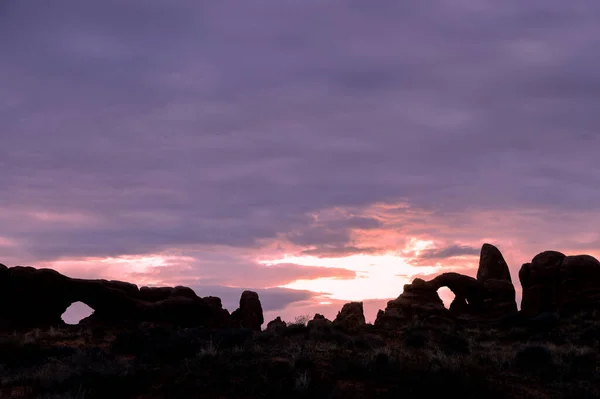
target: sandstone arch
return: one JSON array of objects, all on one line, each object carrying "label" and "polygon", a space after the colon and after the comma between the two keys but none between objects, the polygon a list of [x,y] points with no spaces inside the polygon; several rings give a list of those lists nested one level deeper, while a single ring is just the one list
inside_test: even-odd
[{"label": "sandstone arch", "polygon": [[427,283],[431,289],[436,291],[442,287],[446,287],[454,293],[455,297],[450,307],[450,311],[458,314],[466,312],[475,313],[481,310],[483,303],[484,296],[483,289],[483,284],[474,278],[456,273],[451,272],[441,274],[428,282]]},{"label": "sandstone arch", "polygon": [[[63,325],[62,315],[74,302],[81,302],[93,309],[94,313],[85,319],[86,323],[116,325],[147,321],[168,323],[184,327],[198,326],[230,327],[234,324],[228,311],[222,308],[220,299],[212,297],[200,298],[189,287],[144,287],[140,289],[134,284],[118,281],[76,279],[67,277],[54,270],[19,266],[8,268],[2,265],[0,269],[0,330],[22,330]],[[251,310],[262,325],[262,310],[257,294],[249,291],[244,295],[253,297],[255,306]],[[247,309],[238,310],[239,315],[245,316]]]},{"label": "sandstone arch", "polygon": [[[404,285],[403,293],[396,299],[388,302],[386,309],[378,313],[376,324],[381,326],[400,325],[405,324],[407,320],[416,317],[441,323],[450,322],[460,316],[476,317],[482,320],[497,320],[517,312],[514,287],[512,283],[508,266],[499,250],[495,246],[486,243],[482,246],[478,271],[475,278],[452,272],[444,273],[428,281],[416,278],[411,284]],[[456,296],[447,310],[436,291],[442,287],[448,287]]]}]

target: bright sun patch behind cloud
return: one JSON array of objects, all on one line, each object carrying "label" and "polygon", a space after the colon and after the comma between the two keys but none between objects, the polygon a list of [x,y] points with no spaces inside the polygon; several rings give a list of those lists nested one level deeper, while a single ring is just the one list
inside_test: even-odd
[{"label": "bright sun patch behind cloud", "polygon": [[[413,275],[434,273],[441,269],[437,266],[413,266],[407,263],[401,252],[391,252],[380,255],[358,254],[340,258],[322,258],[311,256],[285,256],[281,259],[258,261],[264,265],[271,266],[283,263],[291,263],[308,266],[337,267],[357,272],[356,278],[351,279],[322,278],[310,280],[300,280],[281,286],[286,288],[315,291],[326,295],[333,299],[348,300],[381,299],[397,297],[401,292],[404,284],[410,283]],[[423,241],[416,239],[410,239],[405,250],[418,254],[421,251],[432,247],[433,241]]]}]

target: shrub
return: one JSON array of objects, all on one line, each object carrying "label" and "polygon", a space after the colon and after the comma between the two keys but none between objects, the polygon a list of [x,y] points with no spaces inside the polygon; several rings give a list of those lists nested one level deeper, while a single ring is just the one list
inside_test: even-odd
[{"label": "shrub", "polygon": [[506,339],[510,340],[511,341],[524,341],[528,339],[531,335],[531,333],[527,328],[521,327],[512,327],[506,334]]},{"label": "shrub", "polygon": [[552,366],[554,362],[551,351],[546,346],[528,346],[518,351],[515,357],[515,365],[520,369],[526,371],[542,371],[546,370]]},{"label": "shrub", "polygon": [[600,341],[600,325],[593,325],[582,330],[577,340],[578,341],[583,344],[592,345]]},{"label": "shrub", "polygon": [[410,348],[421,348],[425,347],[429,340],[427,335],[424,331],[415,329],[410,329],[405,332],[403,336],[403,341],[404,345]]},{"label": "shrub", "polygon": [[530,319],[530,326],[535,329],[539,331],[544,331],[552,329],[558,326],[560,321],[559,315],[554,312],[544,312]]},{"label": "shrub", "polygon": [[381,348],[385,346],[386,342],[381,338],[376,335],[372,334],[364,334],[364,333],[357,336],[349,338],[348,347],[351,348],[364,349],[368,350],[372,349]]},{"label": "shrub", "polygon": [[308,321],[312,320],[311,319],[310,315],[306,314],[304,315],[296,316],[293,323],[289,323],[287,324],[307,325]]},{"label": "shrub", "polygon": [[285,330],[283,330],[281,335],[285,337],[288,337],[302,335],[308,337],[309,331],[308,327],[306,325],[302,324],[288,324]]},{"label": "shrub", "polygon": [[464,337],[458,334],[446,333],[441,336],[440,341],[440,346],[443,352],[449,354],[467,354],[471,352],[470,342]]}]

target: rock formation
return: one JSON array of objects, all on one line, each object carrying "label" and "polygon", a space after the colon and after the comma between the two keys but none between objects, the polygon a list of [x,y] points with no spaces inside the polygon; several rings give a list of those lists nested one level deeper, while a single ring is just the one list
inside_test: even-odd
[{"label": "rock formation", "polygon": [[521,310],[524,315],[535,315],[543,312],[556,310],[558,307],[558,296],[560,281],[560,267],[566,256],[560,252],[554,251],[544,251],[533,258],[531,263],[527,263],[522,266],[519,272],[519,277],[523,291],[522,297]]},{"label": "rock formation", "polygon": [[[171,324],[183,327],[201,326],[214,327],[231,327],[233,323],[228,311],[222,308],[221,299],[214,297],[199,298],[189,287],[144,287],[140,289],[134,284],[119,281],[93,280],[69,278],[54,270],[19,266],[9,268],[0,264],[0,330],[21,330],[63,325],[61,316],[73,302],[83,302],[94,310],[93,314],[80,322],[84,324],[120,325],[145,321]],[[240,300],[243,316],[243,325],[261,326],[262,322],[262,311],[257,293],[245,292]]]},{"label": "rock formation", "polygon": [[239,308],[232,313],[231,316],[235,323],[241,327],[247,328],[256,331],[260,331],[261,327],[264,322],[262,307],[257,293],[252,291],[244,291],[241,296]]},{"label": "rock formation", "polygon": [[194,291],[190,288],[181,286],[171,287],[148,287],[144,286],[139,289],[139,293],[137,296],[142,300],[150,302],[157,302],[172,297],[179,297],[196,298],[197,296]]},{"label": "rock formation", "polygon": [[363,304],[362,302],[351,302],[343,305],[342,309],[338,313],[336,317],[333,322],[333,325],[343,330],[350,332],[354,332],[360,330],[366,324],[364,315]]},{"label": "rock formation", "polygon": [[[244,291],[241,296],[238,309],[231,314],[223,308],[220,298],[208,296],[200,299],[190,287],[140,287],[128,282],[69,278],[54,270],[20,266],[9,268],[0,263],[0,331],[43,328],[65,324],[60,317],[73,302],[83,302],[95,311],[80,323],[112,326],[143,322],[166,323],[182,327],[237,327],[259,332],[264,321],[262,306],[257,292]],[[415,319],[438,325],[463,321],[490,322],[512,320],[512,316],[518,315],[515,299],[515,291],[508,266],[500,251],[492,244],[483,244],[481,251],[476,278],[454,273],[444,273],[428,281],[416,278],[411,284],[406,284],[401,296],[388,302],[386,308],[378,312],[375,326],[393,328],[405,326]],[[556,251],[545,251],[535,256],[530,263],[523,264],[519,272],[523,295],[520,314],[530,318],[543,314],[551,314],[555,317],[567,316],[579,311],[597,308],[600,304],[600,261],[589,255],[568,256]],[[365,325],[363,302],[345,303],[333,322],[318,314],[308,324],[308,330],[330,330],[332,326],[348,332],[359,332]],[[436,292],[440,287],[447,287],[456,295],[448,310]],[[280,317],[268,323],[267,329],[278,331],[287,327]]]},{"label": "rock formation", "polygon": [[424,280],[417,278],[410,284],[406,284],[402,293],[397,299],[388,302],[385,311],[379,310],[375,323],[375,326],[383,328],[400,328],[404,326],[411,320],[418,319],[437,324],[444,324],[452,321],[452,316],[449,310],[445,308],[442,301],[436,291]]},{"label": "rock formation", "polygon": [[230,313],[228,310],[223,308],[221,299],[218,297],[209,296],[201,298],[208,304],[208,306],[212,308],[215,319],[215,325],[222,326],[230,326],[232,323]]},{"label": "rock formation", "polygon": [[[512,283],[508,266],[498,249],[489,243],[482,246],[477,279],[456,273],[451,272],[442,274],[429,281],[415,279],[412,284],[405,285],[403,293],[396,299],[388,302],[385,311],[379,311],[375,324],[379,326],[396,327],[404,325],[410,320],[416,318],[435,324],[451,323],[458,317],[468,317],[483,320],[493,321],[517,312],[514,287]],[[449,310],[445,308],[437,292],[440,287],[448,287],[455,295]]]},{"label": "rock formation", "polygon": [[516,294],[508,266],[501,253],[496,247],[490,244],[483,244],[481,251],[479,265],[477,275],[477,281],[482,284],[482,292],[483,300],[480,311],[485,316],[492,319],[496,319],[508,316],[517,312]]},{"label": "rock formation", "polygon": [[267,323],[267,331],[272,331],[278,333],[279,333],[285,330],[287,326],[286,322],[282,321],[281,317],[278,316],[277,318]]},{"label": "rock formation", "polygon": [[307,326],[310,330],[315,330],[324,331],[329,330],[332,326],[333,323],[324,316],[320,314],[316,313],[313,319],[308,321]]},{"label": "rock formation", "polygon": [[[442,287],[448,287],[455,295],[454,304],[455,312],[459,312],[456,307],[458,303],[466,303],[468,307],[468,313],[478,313],[482,306],[483,306],[484,296],[481,282],[471,277],[452,272],[448,272],[440,275],[427,282],[426,285],[430,290],[437,292],[438,289]],[[459,313],[454,313],[458,315]]]},{"label": "rock formation", "polygon": [[586,255],[567,256],[557,251],[545,251],[535,256],[530,263],[523,264],[518,275],[523,289],[521,311],[525,316],[533,316],[546,312],[558,312],[562,315],[569,315],[579,311],[597,307],[600,303],[600,262],[592,256]]}]

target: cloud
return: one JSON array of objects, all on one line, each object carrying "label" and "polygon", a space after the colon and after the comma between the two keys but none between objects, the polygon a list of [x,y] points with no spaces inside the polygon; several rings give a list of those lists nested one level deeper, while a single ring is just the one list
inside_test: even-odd
[{"label": "cloud", "polygon": [[102,259],[86,258],[75,260],[54,261],[38,263],[34,266],[53,268],[70,277],[89,278],[121,279],[141,285],[161,285],[165,286],[184,285],[222,285],[232,287],[273,287],[282,286],[298,280],[310,280],[322,278],[341,280],[355,278],[357,272],[343,268],[315,266],[280,263],[273,265],[266,265],[255,262],[247,261],[240,257],[224,255],[218,252],[213,254],[156,254],[149,256],[130,256]]},{"label": "cloud", "polygon": [[[296,3],[271,0],[229,6],[222,2],[144,0],[88,2],[57,0],[49,4],[9,0],[0,5],[0,44],[4,56],[0,66],[0,128],[3,134],[0,149],[0,236],[17,244],[4,252],[3,262],[44,264],[52,261],[151,254],[177,250],[194,259],[185,268],[169,265],[174,277],[199,276],[216,284],[252,278],[256,268],[251,264],[266,248],[322,256],[403,250],[410,238],[434,240],[440,253],[457,242],[477,248],[483,239],[496,241],[505,251],[514,277],[520,263],[546,248],[592,251],[600,238],[595,231],[600,203],[598,153],[600,57],[596,56],[600,4],[589,0],[579,8],[554,0],[542,3],[502,2],[381,2],[365,4],[311,0]],[[299,274],[300,270],[259,274],[255,282],[268,286]],[[206,260],[217,250],[222,260]]]},{"label": "cloud", "polygon": [[360,248],[355,246],[319,246],[316,248],[301,251],[302,255],[322,257],[332,258],[339,257],[344,257],[359,254],[373,254],[377,253],[382,249],[371,247]]},{"label": "cloud", "polygon": [[481,248],[464,245],[452,245],[447,247],[441,248],[432,249],[423,251],[418,256],[423,259],[443,259],[461,256],[479,256]]}]

